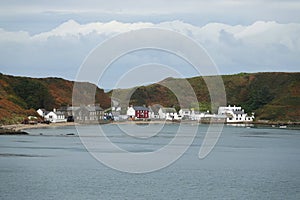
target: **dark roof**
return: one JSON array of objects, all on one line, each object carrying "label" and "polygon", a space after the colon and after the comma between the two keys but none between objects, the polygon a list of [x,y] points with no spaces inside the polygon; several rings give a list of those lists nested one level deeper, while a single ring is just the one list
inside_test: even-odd
[{"label": "dark roof", "polygon": [[234,114],[244,114],[244,111],[240,110],[236,111],[233,111]]},{"label": "dark roof", "polygon": [[133,109],[135,110],[139,110],[148,111],[150,110],[146,107],[142,106],[134,106]]},{"label": "dark roof", "polygon": [[166,108],[162,108],[162,112],[165,113],[176,113],[176,109],[175,108],[171,108],[165,107]]},{"label": "dark roof", "polygon": [[60,115],[64,115],[64,112],[60,111],[56,111],[55,114]]},{"label": "dark roof", "polygon": [[72,107],[68,107],[67,110],[68,111],[75,111],[79,109],[81,107],[77,107],[71,106]]}]

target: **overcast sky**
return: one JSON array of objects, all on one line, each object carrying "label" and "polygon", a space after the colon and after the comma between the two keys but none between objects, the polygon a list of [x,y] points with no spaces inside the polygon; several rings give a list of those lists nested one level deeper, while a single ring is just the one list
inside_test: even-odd
[{"label": "overcast sky", "polygon": [[[7,74],[37,77],[43,77],[54,76],[74,80],[79,68],[88,54],[101,42],[117,34],[142,28],[157,27],[179,32],[193,39],[205,49],[217,66],[221,74],[230,74],[242,72],[275,71],[299,71],[300,61],[300,1],[294,0],[281,1],[277,0],[214,0],[210,1],[188,0],[150,0],[122,0],[112,0],[108,1],[90,0],[86,1],[72,0],[47,1],[35,0],[1,0],[0,5],[0,72]],[[116,79],[132,67],[154,62],[173,67],[185,77],[199,75],[185,66],[185,70],[180,69],[188,64],[172,55],[155,51],[145,51],[143,52],[134,52],[125,56],[113,64],[108,77]],[[104,82],[98,84],[102,87],[110,89],[114,85],[107,77]],[[168,74],[160,74],[154,81],[170,76]],[[122,71],[117,67],[124,66]]]}]

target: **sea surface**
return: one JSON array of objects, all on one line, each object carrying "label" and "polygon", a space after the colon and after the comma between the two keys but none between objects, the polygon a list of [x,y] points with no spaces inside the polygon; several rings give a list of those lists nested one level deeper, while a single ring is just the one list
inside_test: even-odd
[{"label": "sea surface", "polygon": [[[174,163],[162,169],[149,173],[135,174],[118,171],[110,168],[93,157],[86,149],[82,143],[75,127],[62,127],[26,130],[31,134],[27,136],[0,136],[0,199],[111,199],[213,199],[300,199],[300,130],[279,129],[266,127],[254,128],[224,126],[222,133],[215,147],[205,159],[198,159],[198,153],[209,125],[192,125],[197,128],[197,134],[192,144],[184,154]],[[179,124],[169,124],[160,129],[159,125],[144,126],[144,131],[148,132],[160,130],[158,134],[149,138],[136,138],[126,134],[122,130],[124,128],[137,134],[141,129],[133,125],[122,125],[109,124],[101,126],[110,141],[121,148],[131,152],[152,152],[165,146],[172,140],[179,128]],[[94,125],[80,127],[81,132],[89,134],[98,132],[99,127]],[[189,125],[184,125],[189,138]]]}]

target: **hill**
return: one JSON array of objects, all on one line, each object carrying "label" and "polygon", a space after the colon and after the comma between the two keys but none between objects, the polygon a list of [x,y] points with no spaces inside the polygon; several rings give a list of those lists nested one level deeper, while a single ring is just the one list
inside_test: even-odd
[{"label": "hill", "polygon": [[[300,122],[300,73],[289,73],[274,72],[270,73],[243,73],[232,75],[226,75],[222,76],[224,83],[228,104],[242,106],[246,112],[255,112],[256,119],[276,121],[285,121]],[[43,78],[39,79],[33,78],[4,75],[0,73],[0,124],[8,124],[20,122],[25,117],[29,115],[36,115],[35,110],[39,108],[45,108],[49,110],[65,105],[72,105],[72,93],[74,82],[58,78]],[[158,83],[134,88],[133,90],[129,89],[119,89],[106,93],[94,85],[89,83],[79,83],[88,90],[96,87],[96,94],[95,101],[100,104],[102,108],[109,108],[111,104],[110,99],[112,92],[116,96],[121,98],[128,94],[130,99],[130,104],[137,105],[148,105],[159,104],[168,107],[175,107],[178,111],[179,105],[177,98],[167,86],[175,86],[185,96],[184,107],[197,109],[203,111],[210,110],[210,96],[203,77],[193,77],[195,78],[181,79],[168,78]],[[189,92],[179,88],[187,81],[191,85],[196,95],[198,102],[192,102]],[[87,92],[79,95],[83,99],[88,97]],[[130,90],[135,92],[128,93]],[[123,105],[127,107],[128,103]]]},{"label": "hill", "polygon": [[[52,110],[54,108],[58,108],[64,105],[72,105],[72,93],[74,82],[66,80],[59,78],[44,78],[36,79],[38,78],[18,77],[0,74],[0,124],[7,124],[16,123],[22,121],[26,116],[31,115],[36,115],[35,110],[39,108],[44,108],[48,110]],[[95,102],[100,104],[104,108],[110,107],[110,98],[102,89],[96,88]],[[92,84],[88,83],[80,83],[88,88],[95,88],[96,86]],[[80,94],[83,98],[87,97],[87,94]]]},{"label": "hill", "polygon": [[[300,122],[300,91],[299,87],[300,83],[300,73],[292,73],[272,72],[270,73],[243,73],[232,75],[223,75],[222,78],[224,83],[227,99],[227,104],[232,105],[238,105],[243,107],[246,112],[255,112],[256,119],[262,120],[279,121],[285,121]],[[180,86],[184,80],[182,79],[167,78],[159,83],[135,88],[130,100],[130,104],[137,105],[144,105],[158,104],[169,107],[179,108],[179,104],[176,97],[168,88],[162,85],[175,85]],[[203,111],[210,110],[210,98],[209,93],[203,78],[201,77],[195,77],[186,79],[192,87],[197,97],[199,104],[188,101],[189,93],[185,94],[187,98],[188,105],[183,105],[186,107],[198,109]],[[121,98],[128,93],[128,90],[114,90],[114,95]],[[109,95],[113,95],[111,91]]]}]

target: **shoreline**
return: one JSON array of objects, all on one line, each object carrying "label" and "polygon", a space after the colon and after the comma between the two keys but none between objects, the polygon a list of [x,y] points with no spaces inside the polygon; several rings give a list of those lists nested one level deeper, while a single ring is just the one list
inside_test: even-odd
[{"label": "shoreline", "polygon": [[4,130],[8,130],[16,132],[16,133],[21,132],[24,130],[29,129],[45,128],[54,127],[74,126],[75,126],[76,123],[72,122],[64,122],[62,123],[58,123],[42,124],[40,123],[32,125],[33,124],[19,124],[5,125],[1,125],[1,129]]},{"label": "shoreline", "polygon": [[[100,124],[98,123],[85,123],[65,122],[61,122],[61,123],[39,124],[41,123],[35,124],[23,124],[1,125],[0,128],[0,135],[17,134],[15,135],[21,134],[25,134],[27,133],[23,130],[32,129],[44,128],[57,127],[71,126],[82,125],[87,125]],[[198,124],[211,124],[208,122],[194,121],[190,120],[176,121],[158,120],[140,121],[136,120],[138,121],[115,121],[104,123],[99,123],[102,124],[138,124],[142,125],[153,124],[189,124],[193,125]],[[256,122],[246,123],[223,123],[226,125],[247,126],[253,126],[257,125],[266,126],[272,126],[272,127],[276,126],[280,127],[281,126],[300,126],[300,122],[283,122],[277,121],[279,122],[261,121],[254,121]],[[218,122],[213,122],[214,124],[224,124],[222,123]]]}]

